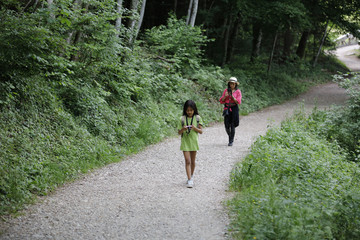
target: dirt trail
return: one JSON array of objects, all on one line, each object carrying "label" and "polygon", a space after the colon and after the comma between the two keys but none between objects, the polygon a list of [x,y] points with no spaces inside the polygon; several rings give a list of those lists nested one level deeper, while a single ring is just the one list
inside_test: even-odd
[{"label": "dirt trail", "polygon": [[334,52],[338,59],[344,63],[351,71],[360,71],[360,60],[357,56],[355,51],[360,49],[360,45],[350,45],[352,46],[347,46],[336,49],[336,51]]},{"label": "dirt trail", "polygon": [[292,114],[294,109],[299,108],[299,103],[304,104],[306,111],[311,111],[315,105],[322,109],[327,108],[332,104],[343,104],[346,99],[345,91],[334,84],[325,84],[313,88],[308,92],[289,102],[268,108],[241,118],[240,125],[237,130],[233,148],[227,146],[227,137],[222,123],[207,127],[199,139],[200,143],[195,174],[195,187],[191,189],[185,187],[186,178],[182,153],[179,149],[180,138],[171,138],[150,147],[138,154],[132,156],[120,163],[110,165],[96,171],[73,183],[68,184],[49,196],[43,198],[36,204],[28,207],[22,216],[1,223],[0,232],[3,232],[0,239],[137,239],[194,239],[198,240],[227,239],[228,216],[223,203],[232,196],[227,191],[228,187],[229,173],[236,162],[241,161],[246,155],[251,145],[257,136],[265,134],[268,125],[278,125],[288,115]]}]

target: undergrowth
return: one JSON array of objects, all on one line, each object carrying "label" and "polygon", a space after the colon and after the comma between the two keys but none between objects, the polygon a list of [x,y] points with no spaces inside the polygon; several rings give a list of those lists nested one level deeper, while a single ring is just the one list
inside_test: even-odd
[{"label": "undergrowth", "polygon": [[[360,195],[359,188],[360,180],[359,155],[354,149],[359,149],[359,127],[358,118],[354,119],[354,114],[358,114],[358,98],[359,92],[350,87],[352,94],[346,108],[338,108],[328,112],[315,111],[308,117],[301,109],[292,117],[283,122],[279,128],[270,128],[265,136],[260,136],[253,145],[249,155],[232,170],[230,184],[232,189],[238,193],[229,203],[232,219],[230,229],[232,236],[236,239],[358,239],[360,235]],[[357,77],[342,83],[348,86],[353,86],[359,83]]]}]

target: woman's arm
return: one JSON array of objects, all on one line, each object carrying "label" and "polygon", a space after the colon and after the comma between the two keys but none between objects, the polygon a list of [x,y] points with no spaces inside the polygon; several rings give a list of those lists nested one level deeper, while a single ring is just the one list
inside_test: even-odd
[{"label": "woman's arm", "polygon": [[231,94],[231,99],[237,104],[239,104],[237,99],[232,95]]},{"label": "woman's arm", "polygon": [[227,91],[227,89],[225,89],[220,99],[219,100],[221,104],[224,104],[226,99],[229,95]]},{"label": "woman's arm", "polygon": [[242,94],[241,96],[241,92],[239,89],[235,91],[231,97],[233,101],[237,104],[241,104]]}]

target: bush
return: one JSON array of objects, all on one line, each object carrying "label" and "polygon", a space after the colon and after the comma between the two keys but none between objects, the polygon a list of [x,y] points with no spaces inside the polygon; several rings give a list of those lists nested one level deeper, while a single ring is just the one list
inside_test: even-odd
[{"label": "bush", "polygon": [[202,35],[202,30],[199,26],[192,27],[186,24],[184,20],[179,20],[171,14],[167,22],[167,26],[162,25],[146,31],[145,38],[149,51],[169,59],[170,61],[174,61],[176,67],[184,73],[188,70],[193,69],[199,69],[200,67],[202,51],[201,47],[205,45],[209,40],[207,40],[206,36]]},{"label": "bush", "polygon": [[359,167],[353,163],[346,161],[346,155],[334,144],[329,143],[316,133],[317,127],[313,128],[316,123],[312,120],[306,120],[303,113],[299,113],[294,119],[283,122],[280,129],[270,129],[266,135],[258,138],[245,160],[237,165],[232,172],[230,184],[232,189],[240,192],[229,202],[233,217],[230,229],[235,239],[354,239],[360,237],[359,231],[352,230],[360,228],[360,218],[357,210],[351,213],[360,202],[358,186],[360,182]]},{"label": "bush", "polygon": [[353,76],[343,75],[339,75],[335,76],[336,82],[348,91],[349,97],[346,108],[338,108],[328,112],[322,117],[326,119],[320,127],[319,132],[324,136],[330,141],[334,141],[338,143],[341,147],[347,150],[349,158],[352,161],[359,162],[360,156],[360,95],[359,87],[360,79],[360,74],[356,74]]},{"label": "bush", "polygon": [[45,195],[58,186],[79,176],[79,174],[84,173],[91,169],[102,166],[121,157],[120,151],[116,152],[116,148],[111,147],[103,140],[95,138],[81,126],[77,125],[69,114],[60,109],[54,109],[54,112],[48,110],[33,112],[33,115],[24,115],[13,109],[11,111],[1,112],[0,117],[0,163],[1,167],[0,182],[0,211],[2,214],[16,211],[22,207],[24,203],[28,202],[36,195]]}]

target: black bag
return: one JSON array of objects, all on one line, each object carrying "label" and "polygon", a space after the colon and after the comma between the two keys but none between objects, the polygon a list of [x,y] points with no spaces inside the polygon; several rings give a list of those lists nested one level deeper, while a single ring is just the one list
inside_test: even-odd
[{"label": "black bag", "polygon": [[224,117],[229,115],[229,109],[227,108],[226,107],[223,111],[223,115]]}]

